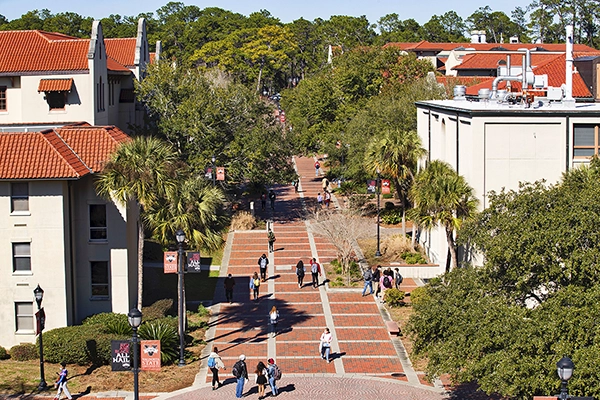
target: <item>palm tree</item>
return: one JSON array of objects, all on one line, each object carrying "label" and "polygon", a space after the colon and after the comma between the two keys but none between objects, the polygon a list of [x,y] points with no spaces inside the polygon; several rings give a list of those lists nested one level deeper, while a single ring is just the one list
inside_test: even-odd
[{"label": "palm tree", "polygon": [[139,137],[122,145],[113,153],[96,182],[98,194],[123,206],[129,206],[132,201],[137,203],[139,210],[137,223],[138,233],[138,293],[137,308],[141,309],[143,296],[143,264],[144,226],[142,217],[144,210],[151,207],[177,188],[176,179],[177,173],[180,168],[177,153],[167,144],[159,139],[150,137]]},{"label": "palm tree", "polygon": [[222,206],[225,199],[222,190],[211,185],[207,185],[206,179],[202,176],[189,176],[182,180],[179,186],[164,199],[146,210],[144,221],[152,230],[153,235],[164,247],[172,242],[176,230],[181,229],[185,232],[187,240],[192,247],[200,249],[213,250],[219,248],[222,243],[222,230],[225,226],[226,220],[222,212]]},{"label": "palm tree", "polygon": [[425,169],[419,172],[410,191],[410,197],[415,207],[409,211],[409,215],[421,226],[429,230],[439,224],[444,227],[448,246],[451,256],[453,269],[457,267],[456,247],[454,237],[454,231],[459,229],[465,219],[471,218],[477,209],[478,203],[473,190],[463,177],[459,175],[449,164],[439,160],[434,160],[427,165]]},{"label": "palm tree", "polygon": [[402,233],[406,236],[406,209],[408,193],[414,179],[418,161],[428,153],[421,145],[420,139],[415,130],[405,131],[396,128],[387,130],[381,139],[372,143],[369,148],[367,154],[366,162],[368,166],[367,170],[373,174],[378,170],[382,175],[390,177],[392,179],[402,206]]}]

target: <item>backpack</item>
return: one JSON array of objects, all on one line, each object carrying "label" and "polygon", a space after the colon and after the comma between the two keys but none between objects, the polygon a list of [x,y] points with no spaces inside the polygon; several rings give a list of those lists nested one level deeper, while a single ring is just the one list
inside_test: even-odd
[{"label": "backpack", "polygon": [[266,259],[268,258],[265,258],[261,257],[259,263],[260,267],[264,269],[265,268],[266,268],[268,260]]},{"label": "backpack", "polygon": [[320,164],[317,160],[314,165],[316,169],[319,169],[320,168]]},{"label": "backpack", "polygon": [[212,368],[216,366],[216,361],[214,357],[209,357],[208,360],[207,364],[209,368]]},{"label": "backpack", "polygon": [[372,274],[369,268],[363,273],[363,277],[365,281],[371,281],[372,279]]},{"label": "backpack", "polygon": [[313,263],[312,265],[311,263],[311,272],[313,273],[317,273],[318,271],[318,265],[317,263]]},{"label": "backpack", "polygon": [[387,288],[391,288],[392,287],[391,280],[388,275],[385,275],[383,279],[383,286]]},{"label": "backpack", "polygon": [[256,280],[255,278],[253,282],[256,289],[257,288],[260,286],[260,279],[257,278]]},{"label": "backpack", "polygon": [[302,277],[306,274],[305,273],[304,267],[300,268],[297,268],[296,274],[298,275],[296,276]]},{"label": "backpack", "polygon": [[403,278],[402,275],[398,274],[397,280],[398,284],[401,284],[403,282]]},{"label": "backpack", "polygon": [[280,368],[275,364],[273,364],[273,378],[276,380],[280,380],[282,375]]},{"label": "backpack", "polygon": [[232,373],[235,378],[241,378],[242,370],[242,366],[240,365],[240,361],[237,361],[232,368]]}]

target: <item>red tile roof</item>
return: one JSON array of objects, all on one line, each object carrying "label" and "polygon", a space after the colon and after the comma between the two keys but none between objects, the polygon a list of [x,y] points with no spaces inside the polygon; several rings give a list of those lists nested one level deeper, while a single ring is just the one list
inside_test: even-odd
[{"label": "red tile roof", "polygon": [[0,73],[22,73],[43,71],[47,72],[72,71],[86,71],[88,67],[87,53],[89,46],[89,39],[79,39],[64,35],[36,30],[32,31],[0,31]]},{"label": "red tile roof", "polygon": [[117,62],[122,65],[128,67],[134,67],[135,65],[134,58],[135,60],[136,42],[137,38],[105,38],[105,42],[106,50],[107,54]]},{"label": "red tile roof", "polygon": [[72,77],[67,79],[41,79],[38,88],[38,92],[62,91],[71,91],[73,81]]},{"label": "red tile roof", "polygon": [[[539,65],[534,67],[533,71],[535,75],[548,75],[548,85],[552,87],[559,87],[565,83],[566,67],[565,58],[564,54],[559,54]],[[591,98],[593,96],[579,73],[573,73],[573,86],[572,95],[576,98]],[[489,78],[484,82],[468,87],[465,93],[470,96],[477,96],[479,89],[485,88],[491,89],[494,78]],[[513,91],[521,91],[521,81],[512,81],[511,86]],[[501,81],[498,85],[498,89],[506,89],[506,81]]]},{"label": "red tile roof", "polygon": [[[493,53],[478,53],[468,54],[463,57],[462,63],[452,68],[454,70],[495,70],[498,66],[500,61],[506,61],[508,53],[511,55],[511,66],[522,66],[522,55],[525,53],[511,53],[501,52]],[[535,68],[536,66],[544,64],[562,55],[556,53],[536,52],[532,52],[531,57],[532,67]],[[600,51],[594,51],[596,52],[574,53],[574,58],[575,58],[585,55],[600,55]]]},{"label": "red tile roof", "polygon": [[77,179],[90,173],[101,171],[103,164],[118,145],[129,140],[128,136],[117,128],[111,126],[107,127],[95,127],[82,124],[36,132],[0,133],[0,179]]}]

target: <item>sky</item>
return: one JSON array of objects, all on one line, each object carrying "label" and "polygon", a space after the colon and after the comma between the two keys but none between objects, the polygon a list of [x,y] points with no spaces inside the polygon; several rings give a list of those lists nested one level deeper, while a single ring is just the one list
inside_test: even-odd
[{"label": "sky", "polygon": [[[221,0],[217,1],[183,0],[184,5],[196,5],[202,9],[208,7],[217,7],[245,15],[264,9],[286,24],[300,18],[312,21],[317,18],[328,19],[333,15],[342,15],[359,17],[365,15],[370,23],[376,23],[380,17],[396,12],[402,20],[413,18],[422,25],[434,15],[441,15],[449,11],[454,11],[465,19],[480,7],[487,5],[494,11],[503,11],[510,17],[511,12],[517,5],[525,9],[533,0],[491,0],[484,3],[476,0],[445,1],[439,0],[422,0],[418,1],[400,0],[297,0],[293,1],[279,0]],[[122,16],[136,16],[141,13],[153,12],[167,4],[168,0],[26,0],[0,0],[0,14],[11,20],[16,19],[25,13],[37,9],[48,9],[53,14],[64,12],[74,12],[83,16],[100,19],[116,13]]]}]

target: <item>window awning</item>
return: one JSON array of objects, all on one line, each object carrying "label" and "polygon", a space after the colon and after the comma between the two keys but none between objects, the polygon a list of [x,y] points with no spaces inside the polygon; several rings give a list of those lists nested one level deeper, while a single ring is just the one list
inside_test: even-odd
[{"label": "window awning", "polygon": [[41,79],[38,88],[38,92],[54,92],[67,91],[71,91],[73,81],[72,77],[67,79]]}]

